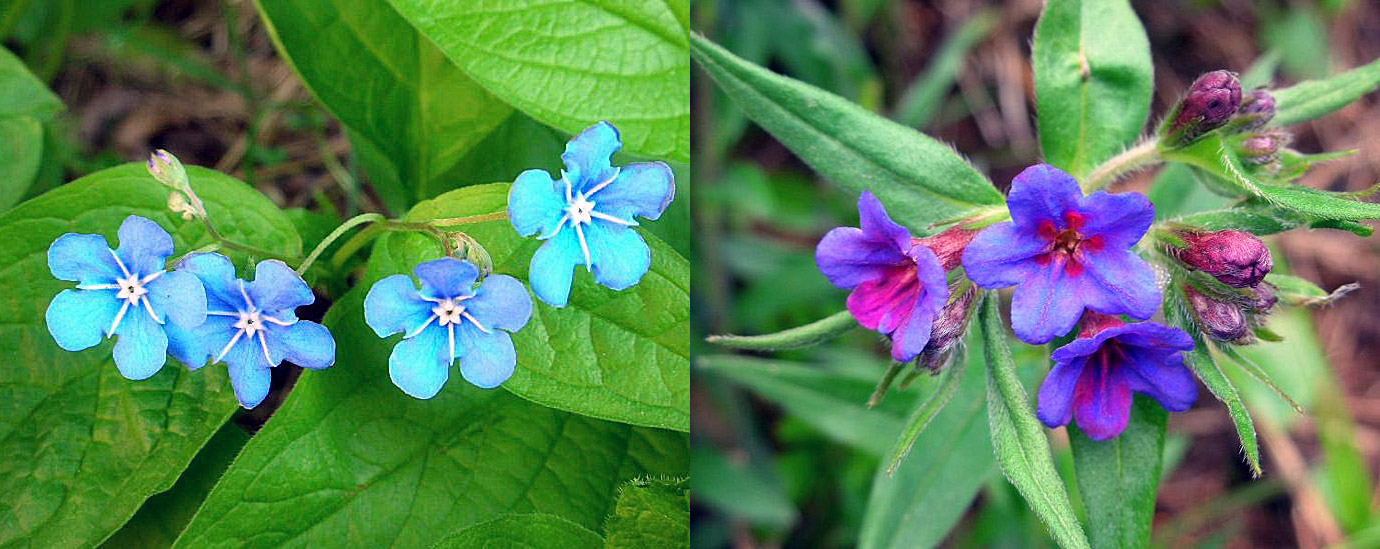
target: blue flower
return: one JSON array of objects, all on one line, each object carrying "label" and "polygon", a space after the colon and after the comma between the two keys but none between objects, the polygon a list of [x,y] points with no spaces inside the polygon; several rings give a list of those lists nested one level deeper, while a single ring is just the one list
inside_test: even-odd
[{"label": "blue flower", "polygon": [[610,156],[622,147],[618,131],[609,122],[598,122],[571,140],[562,156],[565,167],[560,180],[553,180],[546,171],[528,170],[520,174],[510,189],[507,215],[518,234],[546,240],[530,261],[529,278],[534,292],[543,302],[561,308],[567,304],[574,268],[582,264],[592,272],[595,282],[616,290],[623,290],[637,283],[650,267],[650,251],[644,240],[632,227],[638,225],[635,216],[656,220],[674,197],[673,175],[669,167],[662,162],[634,163],[620,168],[610,165]]},{"label": "blue flower", "polygon": [[298,274],[280,260],[264,260],[257,265],[253,283],[237,278],[233,264],[225,256],[215,253],[190,254],[178,264],[179,270],[195,274],[206,288],[207,319],[201,326],[189,330],[169,329],[172,355],[194,370],[208,363],[225,362],[237,398],[244,408],[254,408],[265,398],[270,388],[271,368],[287,360],[305,368],[324,369],[335,362],[335,343],[328,329],[314,322],[299,320],[295,314],[295,308],[313,303],[314,295]]},{"label": "blue flower", "polygon": [[1193,339],[1183,330],[1153,322],[1125,324],[1115,317],[1088,314],[1079,338],[1056,350],[1051,356],[1055,363],[1041,386],[1038,398],[1037,417],[1050,428],[1066,425],[1075,417],[1080,428],[1092,439],[1101,441],[1117,437],[1128,424],[1133,391],[1144,394],[1158,401],[1167,411],[1180,412],[1188,410],[1197,398],[1197,386],[1192,374],[1185,365],[1182,353],[1194,349]]},{"label": "blue flower", "polygon": [[1100,191],[1084,197],[1074,177],[1049,165],[1041,164],[1026,169],[1014,178],[1007,203],[1013,220],[986,228],[968,245],[962,260],[967,276],[982,288],[1016,287],[1011,308],[1012,329],[1021,340],[1033,344],[1044,344],[1070,331],[1086,308],[1109,315],[1124,314],[1140,319],[1150,318],[1159,307],[1161,295],[1150,265],[1132,250],[1154,221],[1153,204],[1140,193],[1111,194]]},{"label": "blue flower", "polygon": [[191,327],[201,324],[206,316],[206,300],[201,282],[193,275],[164,269],[166,259],[175,249],[170,235],[153,221],[137,216],[128,216],[118,230],[119,248],[112,251],[102,235],[67,233],[55,240],[48,250],[48,265],[55,278],[79,283],[75,289],[62,290],[50,303],[44,318],[50,333],[60,347],[68,351],[79,351],[99,344],[103,336],[119,335],[113,351],[114,360],[121,375],[132,380],[142,380],[154,375],[166,362],[168,339],[165,330],[174,326]]},{"label": "blue flower", "polygon": [[437,394],[448,378],[449,369],[456,359],[461,359],[460,371],[465,380],[480,388],[495,388],[514,373],[516,355],[509,333],[520,330],[528,321],[533,305],[521,282],[507,275],[488,275],[476,289],[477,268],[469,262],[447,257],[418,264],[412,271],[421,282],[421,292],[408,275],[396,274],[383,278],[374,284],[365,299],[365,321],[381,338],[403,332],[403,340],[394,347],[389,360],[390,376],[395,385],[414,398],[427,399]]}]

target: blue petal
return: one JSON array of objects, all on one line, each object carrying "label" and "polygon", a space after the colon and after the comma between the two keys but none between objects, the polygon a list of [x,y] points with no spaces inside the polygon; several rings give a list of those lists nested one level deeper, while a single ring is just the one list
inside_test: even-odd
[{"label": "blue petal", "polygon": [[1154,221],[1154,207],[1150,200],[1143,194],[1136,192],[1112,194],[1100,191],[1081,199],[1081,209],[1087,223],[1081,231],[1085,237],[1101,236],[1109,249],[1127,249],[1137,244]]},{"label": "blue petal", "polygon": [[635,221],[634,215],[654,220],[660,217],[675,195],[673,173],[669,166],[660,162],[635,163],[622,167],[615,181],[593,194],[591,200],[596,203],[597,211],[628,221]]},{"label": "blue petal", "polygon": [[876,241],[889,241],[899,250],[909,250],[912,245],[910,232],[905,228],[892,220],[882,204],[870,191],[862,191],[858,203],[861,230],[869,238]]},{"label": "blue petal", "polygon": [[1072,360],[1056,362],[1047,375],[1039,390],[1037,404],[1037,417],[1047,426],[1051,428],[1067,425],[1071,420],[1073,411],[1072,404],[1077,383],[1087,362],[1087,358],[1081,356]]},{"label": "blue petal", "polygon": [[573,183],[577,192],[582,192],[617,175],[618,170],[610,165],[610,157],[621,148],[621,141],[617,129],[607,121],[601,121],[583,131],[568,142],[562,157],[565,167],[565,178]]},{"label": "blue petal", "polygon": [[172,323],[165,324],[164,329],[169,339],[168,353],[192,370],[196,370],[206,365],[210,359],[215,358],[238,330],[234,325],[238,318],[218,315],[211,316],[207,315],[204,323],[194,327],[184,328]]},{"label": "blue petal", "polygon": [[1011,221],[990,226],[979,233],[965,249],[962,260],[967,276],[980,287],[989,289],[1009,287],[1020,283],[1034,276],[1039,268],[1035,257],[1045,252],[1048,245],[1031,234],[1023,232]]},{"label": "blue petal", "polygon": [[115,363],[121,374],[128,379],[135,380],[145,379],[153,375],[166,363],[168,343],[163,327],[152,319],[145,308],[131,306],[116,329],[117,340],[113,353]]},{"label": "blue petal", "polygon": [[69,351],[77,351],[89,348],[100,343],[104,332],[112,322],[124,302],[116,297],[116,292],[112,290],[77,290],[67,289],[56,295],[45,312],[45,320],[49,331],[60,348]]},{"label": "blue petal", "polygon": [[[258,356],[258,361],[249,356],[240,356],[232,360],[227,355],[228,373],[237,399],[244,408],[252,409],[262,402],[269,392],[271,385],[272,376],[271,369],[264,365],[262,354],[244,350],[243,354],[254,355]],[[231,355],[235,355],[240,349],[249,347],[242,344],[237,344],[237,349],[231,351]]]},{"label": "blue petal", "polygon": [[421,298],[412,279],[408,275],[396,274],[377,281],[371,288],[365,299],[364,308],[366,322],[380,338],[396,333],[406,333],[420,326],[430,318],[434,304]]},{"label": "blue petal", "polygon": [[436,395],[448,379],[448,371],[452,360],[448,351],[449,342],[447,329],[432,325],[416,336],[402,341],[395,346],[389,358],[389,375],[395,385],[414,398],[429,399]]},{"label": "blue petal", "polygon": [[1079,278],[1068,276],[1064,263],[1064,256],[1060,255],[1053,262],[1043,267],[1015,289],[1011,309],[1012,329],[1021,340],[1031,344],[1044,344],[1070,331],[1083,313],[1084,302]]},{"label": "blue petal", "polygon": [[1141,349],[1132,349],[1127,352],[1127,364],[1123,365],[1126,370],[1128,380],[1132,390],[1148,395],[1158,401],[1167,411],[1180,412],[1188,410],[1196,400],[1198,395],[1197,383],[1193,375],[1184,364],[1184,358],[1181,353],[1176,352],[1169,354],[1145,351]]},{"label": "blue petal", "polygon": [[840,288],[851,289],[865,282],[882,278],[890,270],[911,260],[889,239],[878,239],[855,227],[837,227],[832,229],[821,239],[816,248],[816,262],[819,269],[833,285]]},{"label": "blue petal", "polygon": [[132,274],[146,275],[165,270],[165,261],[174,251],[173,241],[167,231],[151,220],[138,216],[130,215],[123,221],[118,231],[119,246],[116,251]]},{"label": "blue petal", "polygon": [[85,284],[111,284],[123,276],[117,265],[104,237],[100,235],[68,233],[59,237],[50,246],[47,257],[50,271],[55,278]]},{"label": "blue petal", "polygon": [[522,329],[528,321],[532,310],[531,300],[523,284],[512,277],[504,275],[489,275],[478,288],[474,297],[463,302],[466,311],[489,330],[506,330],[512,332]]},{"label": "blue petal", "polygon": [[924,349],[928,343],[933,332],[934,319],[940,315],[949,298],[949,292],[946,273],[940,265],[937,257],[930,248],[922,246],[917,246],[910,251],[917,266],[917,277],[920,284],[919,295],[907,319],[890,334],[892,338],[892,355],[895,360],[902,362],[914,360]]},{"label": "blue petal", "polygon": [[584,259],[575,232],[569,229],[565,229],[542,245],[533,256],[529,268],[529,282],[535,295],[544,302],[555,307],[564,307],[567,303],[573,277],[574,265],[584,264]]},{"label": "blue petal", "polygon": [[521,236],[542,235],[549,234],[555,230],[563,216],[567,201],[565,197],[566,182],[553,180],[545,170],[532,169],[522,172],[514,182],[510,189],[507,208],[509,221]]},{"label": "blue petal", "polygon": [[191,253],[177,264],[178,270],[190,272],[196,275],[202,283],[206,293],[208,311],[234,312],[244,309],[246,305],[240,290],[240,282],[236,277],[235,268],[229,259],[218,253]]},{"label": "blue petal", "polygon": [[449,298],[472,295],[472,288],[478,275],[478,269],[469,262],[449,257],[424,262],[414,267],[413,272],[422,283],[422,290],[425,295],[440,298]]},{"label": "blue petal", "polygon": [[460,365],[462,376],[465,380],[478,387],[488,389],[499,386],[513,374],[515,368],[516,354],[510,337],[506,332],[496,331],[489,333],[482,332],[471,324],[463,324],[457,331],[457,348],[464,346],[464,350]]},{"label": "blue petal", "polygon": [[595,219],[594,223],[583,226],[593,263],[593,274],[595,282],[615,290],[623,290],[639,282],[642,277],[649,269],[651,261],[650,249],[640,235],[634,229]]},{"label": "blue petal", "polygon": [[1077,212],[1082,193],[1076,180],[1070,175],[1052,166],[1045,164],[1038,164],[1025,169],[1014,178],[1008,198],[1008,205],[1013,221],[1023,232],[1034,232],[1042,221],[1052,221],[1060,229],[1066,228],[1066,213]]},{"label": "blue petal", "polygon": [[1094,366],[1084,368],[1078,381],[1073,400],[1074,415],[1080,428],[1093,440],[1104,441],[1116,437],[1123,432],[1129,421],[1132,393],[1123,368],[1103,368]]},{"label": "blue petal", "polygon": [[281,260],[263,260],[257,264],[254,281],[246,285],[248,293],[257,309],[270,311],[289,310],[314,303],[314,296],[310,288],[294,270]]},{"label": "blue petal", "polygon": [[1149,264],[1134,251],[1108,248],[1098,252],[1087,253],[1084,263],[1087,283],[1082,285],[1081,298],[1088,307],[1103,314],[1116,315],[1124,314],[1139,319],[1148,319],[1159,310],[1162,296],[1153,271]]},{"label": "blue petal", "polygon": [[276,363],[286,359],[301,367],[312,369],[325,369],[335,362],[336,345],[330,331],[322,325],[308,321],[298,321],[289,326],[270,326],[266,338],[270,353]]},{"label": "blue petal", "polygon": [[207,306],[205,290],[199,278],[188,272],[173,271],[165,273],[149,283],[145,287],[148,292],[147,297],[154,311],[166,320],[174,324],[186,327],[193,327],[205,322]]}]

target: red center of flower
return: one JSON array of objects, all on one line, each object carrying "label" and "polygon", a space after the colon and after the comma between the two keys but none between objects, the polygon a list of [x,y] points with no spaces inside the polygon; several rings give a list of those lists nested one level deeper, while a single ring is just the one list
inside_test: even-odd
[{"label": "red center of flower", "polygon": [[1049,242],[1044,252],[1036,257],[1036,261],[1043,266],[1052,263],[1061,263],[1068,275],[1075,276],[1080,275],[1084,270],[1083,263],[1084,259],[1083,250],[1098,251],[1104,246],[1104,239],[1100,236],[1085,237],[1081,232],[1087,221],[1083,214],[1070,211],[1064,215],[1064,227],[1060,228],[1052,220],[1045,220],[1040,223],[1038,230],[1039,237]]}]

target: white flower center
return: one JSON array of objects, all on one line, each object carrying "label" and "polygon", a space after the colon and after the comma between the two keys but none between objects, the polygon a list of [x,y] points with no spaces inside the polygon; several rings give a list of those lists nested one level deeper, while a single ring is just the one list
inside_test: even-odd
[{"label": "white flower center", "polygon": [[131,307],[138,308],[142,305],[151,319],[160,324],[165,323],[153,310],[148,295],[148,291],[144,286],[156,279],[167,271],[161,271],[155,272],[141,278],[136,273],[131,273],[114,250],[110,250],[110,254],[114,259],[123,276],[117,276],[114,284],[77,285],[79,290],[117,290],[116,298],[124,302],[106,332],[107,337],[113,336],[127,313]]},{"label": "white flower center", "polygon": [[455,328],[464,320],[471,323],[483,333],[493,333],[490,329],[485,326],[470,313],[466,309],[462,302],[474,297],[473,295],[450,298],[434,298],[423,295],[422,299],[436,303],[431,311],[432,315],[419,327],[404,335],[404,339],[412,338],[419,334],[433,322],[447,329],[449,344],[449,355],[452,361],[455,359]]},{"label": "white flower center", "polygon": [[126,278],[117,279],[116,284],[120,287],[116,298],[128,301],[132,305],[138,305],[141,298],[149,292],[143,287],[143,283],[138,276],[132,275]]},{"label": "white flower center", "polygon": [[224,316],[233,317],[237,319],[233,326],[237,330],[232,337],[217,356],[213,362],[220,362],[243,337],[252,344],[257,335],[258,343],[269,366],[275,366],[270,354],[265,335],[268,329],[268,324],[283,326],[291,326],[296,321],[288,322],[263,313],[258,309],[247,292],[243,280],[238,280],[240,293],[244,300],[246,308],[236,311],[207,311],[207,316]]},{"label": "white flower center", "polygon": [[577,224],[586,224],[591,222],[595,204],[594,202],[587,200],[583,195],[575,195],[574,200],[569,203],[566,211],[572,223]]},{"label": "white flower center", "polygon": [[232,327],[243,331],[245,335],[252,338],[258,331],[266,330],[259,312],[251,310],[249,311],[242,311],[238,313],[239,319]]},{"label": "white flower center", "polygon": [[556,226],[550,233],[537,236],[541,240],[553,238],[568,224],[575,230],[587,268],[592,270],[592,258],[584,228],[597,218],[612,223],[625,226],[637,226],[635,221],[627,220],[596,210],[596,203],[591,200],[594,195],[614,182],[621,169],[615,168],[613,175],[584,192],[575,192],[573,185],[563,172],[562,180],[565,184],[566,205],[563,215]]}]

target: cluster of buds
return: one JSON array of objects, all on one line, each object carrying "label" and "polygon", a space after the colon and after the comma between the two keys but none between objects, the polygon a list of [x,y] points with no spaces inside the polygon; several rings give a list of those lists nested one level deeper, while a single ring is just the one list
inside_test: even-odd
[{"label": "cluster of buds", "polygon": [[1252,342],[1255,328],[1259,328],[1277,301],[1275,288],[1263,280],[1273,267],[1273,260],[1268,248],[1260,239],[1249,233],[1234,230],[1206,231],[1191,229],[1179,229],[1174,232],[1184,246],[1169,246],[1168,253],[1190,270],[1202,271],[1221,283],[1217,288],[1188,285],[1185,290],[1188,303],[1203,332],[1215,340],[1245,344]]},{"label": "cluster of buds", "polygon": [[173,189],[168,198],[168,207],[188,220],[207,217],[207,213],[203,203],[191,188],[185,169],[177,158],[163,149],[159,149],[151,154],[147,164],[148,171],[159,182]]},{"label": "cluster of buds", "polygon": [[1292,135],[1281,129],[1268,126],[1276,114],[1276,100],[1270,92],[1260,88],[1243,93],[1238,77],[1229,71],[1220,70],[1204,74],[1195,81],[1182,101],[1176,106],[1161,128],[1160,142],[1163,147],[1174,148],[1186,146],[1212,131],[1219,130],[1233,137],[1230,143],[1239,156],[1250,164],[1277,168],[1279,152],[1292,142]]},{"label": "cluster of buds", "polygon": [[443,243],[447,255],[467,261],[479,268],[482,274],[486,275],[493,271],[493,263],[490,255],[487,251],[475,238],[464,232],[447,233]]}]

